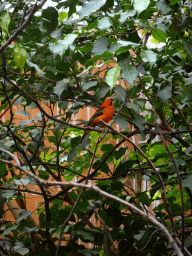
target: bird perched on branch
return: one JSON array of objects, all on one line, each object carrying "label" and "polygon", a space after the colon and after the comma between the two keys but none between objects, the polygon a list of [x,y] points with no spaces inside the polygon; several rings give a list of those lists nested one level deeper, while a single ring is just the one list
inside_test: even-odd
[{"label": "bird perched on branch", "polygon": [[[107,123],[112,119],[114,111],[113,103],[111,98],[106,98],[102,105],[101,106],[92,117],[89,121],[88,120],[87,126],[92,127],[98,126],[100,127],[104,127],[104,124],[99,121],[102,120]],[[85,137],[89,132],[90,131],[85,131],[85,132],[81,139],[80,143],[82,142]]]}]

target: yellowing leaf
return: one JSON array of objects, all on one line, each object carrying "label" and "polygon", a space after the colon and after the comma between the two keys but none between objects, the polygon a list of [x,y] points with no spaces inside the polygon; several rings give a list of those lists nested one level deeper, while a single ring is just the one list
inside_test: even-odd
[{"label": "yellowing leaf", "polygon": [[14,50],[14,59],[17,65],[20,69],[21,74],[23,70],[23,68],[24,66],[27,58],[27,54],[25,49],[18,46],[16,46]]}]

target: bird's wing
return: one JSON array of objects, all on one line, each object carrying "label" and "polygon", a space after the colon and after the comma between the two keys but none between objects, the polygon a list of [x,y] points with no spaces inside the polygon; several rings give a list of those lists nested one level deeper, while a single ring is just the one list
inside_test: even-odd
[{"label": "bird's wing", "polygon": [[104,111],[102,110],[100,110],[94,114],[87,124],[87,125],[91,126],[91,123],[94,127],[94,123],[95,119],[103,115]]}]

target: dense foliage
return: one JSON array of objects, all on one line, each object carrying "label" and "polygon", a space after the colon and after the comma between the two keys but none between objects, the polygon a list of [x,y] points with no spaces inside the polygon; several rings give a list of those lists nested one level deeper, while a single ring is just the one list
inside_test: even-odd
[{"label": "dense foliage", "polygon": [[[54,0],[55,7],[42,8],[46,1],[16,0],[0,0],[0,52],[1,56],[0,69],[0,193],[0,216],[0,247],[1,255],[142,255],[192,255],[191,219],[192,201],[192,174],[191,170],[192,156],[192,90],[191,86],[192,62],[192,18],[190,1],[170,0],[155,1],[151,0]],[[79,120],[76,116],[80,110],[86,111],[86,107],[98,108],[108,96],[112,96],[115,111],[113,122],[104,128],[88,128],[84,120]],[[42,202],[35,211],[37,218],[28,209],[30,194],[42,197]],[[85,130],[90,130],[89,139],[80,141]],[[12,221],[7,219],[7,214],[11,211],[13,215]]]}]

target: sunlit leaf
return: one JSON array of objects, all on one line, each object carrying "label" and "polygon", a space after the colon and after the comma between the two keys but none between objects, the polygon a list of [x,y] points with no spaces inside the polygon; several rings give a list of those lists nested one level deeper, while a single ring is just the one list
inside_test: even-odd
[{"label": "sunlit leaf", "polygon": [[92,0],[88,2],[87,2],[84,4],[79,12],[79,18],[81,19],[86,16],[88,16],[99,9],[99,8],[105,4],[106,0],[100,0],[94,1],[96,0]]},{"label": "sunlit leaf", "polygon": [[119,73],[120,73],[120,67],[118,66],[116,66],[112,68],[107,72],[106,78],[106,82],[111,88],[111,90],[116,82],[117,82]]},{"label": "sunlit leaf", "polygon": [[148,6],[150,2],[150,0],[134,0],[133,5],[134,9],[139,13],[140,13],[146,9],[147,9]]},{"label": "sunlit leaf", "polygon": [[98,21],[98,28],[101,30],[106,30],[107,29],[113,24],[110,18],[109,17],[106,17],[102,18],[102,19]]},{"label": "sunlit leaf", "polygon": [[78,35],[76,34],[68,34],[68,36],[67,34],[63,40],[58,40],[58,41],[54,43],[50,43],[49,47],[50,51],[54,54],[55,57],[57,54],[61,56],[63,55],[66,49],[68,49],[68,47],[70,47],[71,43],[72,45],[75,39],[76,39]]},{"label": "sunlit leaf", "polygon": [[4,12],[1,14],[0,21],[0,26],[8,35],[9,33],[9,27],[10,21],[10,17],[8,12]]},{"label": "sunlit leaf", "polygon": [[157,30],[159,29],[155,28],[152,30],[152,35],[154,39],[159,40],[157,41],[162,42],[166,43],[167,36],[166,35],[162,30]]},{"label": "sunlit leaf", "polygon": [[143,59],[144,62],[151,62],[149,63],[154,64],[156,62],[157,58],[157,54],[152,51],[148,50],[143,50],[140,54],[142,59]]},{"label": "sunlit leaf", "polygon": [[61,21],[66,18],[68,17],[68,16],[67,12],[59,12],[59,18]]},{"label": "sunlit leaf", "polygon": [[127,18],[135,15],[136,14],[136,10],[134,9],[129,9],[126,11],[121,13],[120,16],[120,23],[124,23],[127,19]]}]

